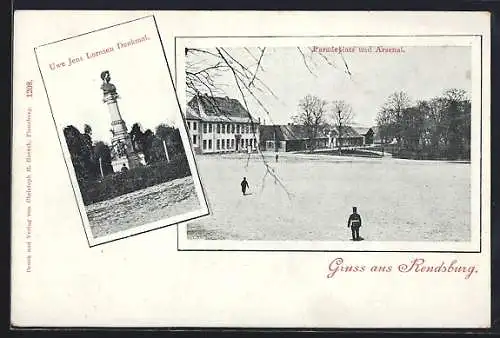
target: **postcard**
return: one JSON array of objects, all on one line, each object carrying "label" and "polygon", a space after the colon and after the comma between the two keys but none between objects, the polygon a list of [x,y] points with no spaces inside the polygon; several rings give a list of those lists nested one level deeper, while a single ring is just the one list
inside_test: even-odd
[{"label": "postcard", "polygon": [[177,89],[185,95],[184,110],[189,132],[212,208],[212,216],[184,223],[179,229],[179,249],[252,250],[388,251],[481,252],[481,206],[480,202],[482,131],[482,41],[480,36],[446,36],[442,35],[400,36],[386,37],[377,36],[285,37],[177,37]]},{"label": "postcard", "polygon": [[152,11],[18,11],[14,18],[12,203],[11,328],[41,328],[229,328],[273,329],[487,328],[491,326],[490,129],[490,14],[482,12]]},{"label": "postcard", "polygon": [[37,59],[62,148],[90,246],[209,214],[181,115],[153,16],[140,19],[40,46],[35,49]]}]

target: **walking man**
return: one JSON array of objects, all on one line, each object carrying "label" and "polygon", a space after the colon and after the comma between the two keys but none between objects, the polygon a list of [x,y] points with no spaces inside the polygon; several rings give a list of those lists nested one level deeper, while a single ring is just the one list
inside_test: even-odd
[{"label": "walking man", "polygon": [[246,195],[246,189],[249,188],[249,185],[246,179],[246,177],[244,177],[241,183],[241,187],[243,195]]},{"label": "walking man", "polygon": [[347,226],[351,228],[352,236],[352,241],[356,241],[360,240],[359,231],[360,226],[361,228],[361,217],[357,212],[357,207],[353,207],[353,212],[349,217]]}]

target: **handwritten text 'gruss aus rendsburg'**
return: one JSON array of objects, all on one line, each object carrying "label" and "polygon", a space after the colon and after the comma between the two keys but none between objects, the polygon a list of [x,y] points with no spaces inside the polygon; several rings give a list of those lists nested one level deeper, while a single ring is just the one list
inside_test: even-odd
[{"label": "handwritten text 'gruss aus rendsburg'", "polygon": [[423,258],[418,258],[412,259],[407,262],[396,265],[398,266],[387,265],[346,264],[343,258],[337,257],[329,263],[328,268],[327,278],[332,278],[339,273],[362,273],[366,272],[391,273],[398,272],[403,274],[418,273],[460,273],[465,275],[465,279],[469,279],[474,273],[478,273],[478,267],[474,265],[459,264],[458,260],[454,259],[448,262],[442,261],[439,263],[429,263]]}]

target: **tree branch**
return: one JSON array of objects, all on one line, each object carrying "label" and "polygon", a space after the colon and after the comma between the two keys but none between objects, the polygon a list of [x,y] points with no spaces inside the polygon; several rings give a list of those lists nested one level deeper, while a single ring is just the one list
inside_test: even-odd
[{"label": "tree branch", "polygon": [[297,47],[297,49],[301,55],[303,60],[304,64],[308,70],[312,75],[316,77],[317,75],[313,72],[312,71],[307,63],[306,59],[304,54],[300,48],[301,47]]},{"label": "tree branch", "polygon": [[265,49],[264,47],[261,51],[260,57],[259,57],[255,71],[253,76],[251,80],[248,85],[249,87],[252,86],[253,83],[256,77],[259,67],[261,63],[261,61],[265,51]]}]

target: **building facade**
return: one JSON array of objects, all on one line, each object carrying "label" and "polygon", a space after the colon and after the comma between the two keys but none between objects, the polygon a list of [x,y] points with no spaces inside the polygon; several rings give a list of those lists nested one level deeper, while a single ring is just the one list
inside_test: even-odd
[{"label": "building facade", "polygon": [[374,128],[358,127],[354,127],[355,131],[360,135],[364,137],[364,140],[363,145],[369,145],[374,144],[374,137],[375,133],[373,129]]},{"label": "building facade", "polygon": [[319,131],[314,139],[310,139],[308,129],[306,126],[293,124],[289,124],[287,125],[260,125],[260,137],[261,141],[260,145],[261,149],[268,151],[283,152],[308,150],[312,148],[317,149],[326,148],[328,143],[328,136],[321,131]]},{"label": "building facade", "polygon": [[252,152],[258,150],[259,138],[259,131],[260,119],[253,118],[250,114],[241,104],[238,100],[225,97],[214,97],[206,95],[196,95],[188,103],[185,117],[192,146],[196,154],[234,152]]},{"label": "building facade", "polygon": [[347,126],[343,126],[341,129],[341,133],[339,133],[338,127],[333,127],[329,132],[329,147],[332,148],[338,147],[339,145],[349,147],[364,146],[368,145],[373,144],[374,140],[374,133],[372,128],[355,127]]},{"label": "building facade", "polygon": [[372,128],[356,128],[348,126],[342,127],[340,135],[337,127],[332,127],[320,128],[313,139],[310,138],[310,133],[307,127],[302,125],[289,124],[287,125],[260,125],[260,148],[267,151],[276,151],[281,152],[310,150],[311,148],[318,149],[336,148],[340,145],[347,147],[365,146],[373,143],[373,137],[374,133]]}]

